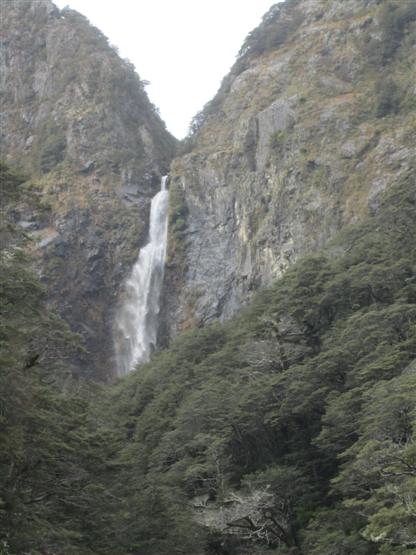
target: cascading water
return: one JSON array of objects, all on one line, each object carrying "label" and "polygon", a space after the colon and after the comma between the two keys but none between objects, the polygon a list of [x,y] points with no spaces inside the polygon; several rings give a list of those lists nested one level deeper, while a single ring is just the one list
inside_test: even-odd
[{"label": "cascading water", "polygon": [[150,218],[149,241],[140,251],[138,259],[134,266],[131,274],[125,284],[125,295],[122,305],[118,311],[115,322],[115,351],[118,374],[124,374],[132,370],[137,363],[148,361],[156,343],[160,295],[163,279],[167,239],[168,201],[168,192],[166,186],[167,176],[162,178],[161,189],[153,198],[151,202]]}]

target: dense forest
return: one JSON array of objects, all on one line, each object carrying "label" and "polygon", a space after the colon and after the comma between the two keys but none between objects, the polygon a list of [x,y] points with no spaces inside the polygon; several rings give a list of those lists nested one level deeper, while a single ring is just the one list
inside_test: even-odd
[{"label": "dense forest", "polygon": [[[12,26],[0,65],[8,74],[1,94],[8,163],[0,162],[0,555],[416,555],[416,205],[414,52],[416,44],[416,0],[335,0],[328,20],[320,2],[292,0],[273,6],[246,40],[214,99],[195,117],[170,172],[168,246],[158,344],[151,359],[121,378],[113,370],[111,324],[123,280],[145,240],[150,202],[173,157],[177,142],[169,135],[129,61],[122,60],[85,18],[69,9],[59,10],[48,0],[13,0]],[[230,298],[243,282],[244,302],[227,312],[216,288],[224,275]],[[279,254],[280,275],[270,285],[268,261]],[[252,267],[231,260],[238,250],[253,261]],[[201,267],[216,283],[192,281]],[[240,239],[222,250],[218,237],[228,240],[227,234]]]},{"label": "dense forest", "polygon": [[[416,254],[414,249],[416,194],[411,173],[386,194],[376,215],[343,231],[325,250],[294,265],[272,288],[259,292],[252,303],[231,321],[184,334],[137,371],[113,386],[100,386],[70,377],[71,350],[82,348],[57,317],[46,312],[42,288],[30,258],[21,249],[27,238],[13,226],[12,216],[4,218],[2,267],[2,357],[1,394],[1,517],[2,553],[238,553],[269,550],[273,553],[348,554],[409,554],[416,548],[415,498],[416,492],[416,449],[414,438],[416,419]],[[37,194],[20,176],[3,166],[1,175],[6,199]]]}]

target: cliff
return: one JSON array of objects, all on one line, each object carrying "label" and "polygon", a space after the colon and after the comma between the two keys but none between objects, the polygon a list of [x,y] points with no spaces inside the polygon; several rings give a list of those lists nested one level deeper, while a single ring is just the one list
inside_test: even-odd
[{"label": "cliff", "polygon": [[248,36],[230,73],[225,78],[217,95],[193,121],[193,133],[186,143],[186,153],[174,160],[171,174],[173,203],[171,212],[169,260],[165,288],[165,320],[162,331],[164,337],[211,321],[230,317],[258,290],[282,275],[299,258],[323,246],[342,226],[361,221],[364,216],[377,211],[380,194],[406,175],[414,175],[416,123],[415,112],[415,28],[416,8],[414,4],[357,0],[290,0],[272,7],[260,26]]},{"label": "cliff", "polygon": [[146,94],[143,84],[129,61],[121,59],[99,30],[91,26],[83,16],[70,9],[58,10],[50,0],[2,0],[0,23],[2,39],[0,59],[1,118],[1,155],[6,161],[24,169],[33,179],[33,187],[39,199],[38,206],[20,204],[16,209],[15,220],[34,238],[39,255],[39,269],[49,290],[48,300],[71,325],[72,329],[82,334],[88,353],[76,363],[82,373],[104,377],[113,371],[111,326],[122,280],[130,269],[147,234],[150,199],[159,187],[161,175],[166,174],[175,148],[175,140],[169,134]]},{"label": "cliff", "polygon": [[[415,551],[416,445],[416,267],[415,92],[416,2],[389,0],[290,0],[273,7],[249,37],[215,98],[195,117],[191,133],[170,171],[169,244],[160,339],[178,335],[169,346],[110,387],[97,387],[95,379],[108,377],[112,369],[111,323],[118,299],[123,296],[121,284],[147,234],[149,202],[169,166],[174,145],[129,63],[120,59],[103,36],[74,11],[56,9],[48,0],[0,2],[3,41],[1,53],[2,153],[10,163],[25,168],[30,180],[1,162],[2,216],[0,223],[0,547],[1,554],[183,554],[398,555]],[[79,357],[80,343],[54,308],[82,335],[89,352]]]}]

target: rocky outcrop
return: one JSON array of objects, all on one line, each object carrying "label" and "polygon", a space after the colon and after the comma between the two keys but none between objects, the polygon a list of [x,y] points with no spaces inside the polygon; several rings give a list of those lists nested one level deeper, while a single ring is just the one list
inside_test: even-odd
[{"label": "rocky outcrop", "polygon": [[16,220],[33,236],[39,254],[39,269],[49,289],[49,300],[83,338],[88,352],[76,362],[81,372],[102,378],[111,375],[113,369],[111,331],[113,314],[122,281],[137,256],[139,247],[146,239],[150,200],[160,185],[160,177],[167,172],[175,146],[175,140],[170,136],[144,91],[144,86],[130,62],[121,59],[102,34],[81,15],[70,9],[58,10],[50,0],[1,0],[0,24],[2,40],[0,58],[1,116],[1,154],[7,161],[24,169],[32,176],[39,201],[38,206],[16,206]]},{"label": "rocky outcrop", "polygon": [[[377,210],[379,194],[396,181],[415,174],[415,35],[416,7],[388,0],[319,0],[287,0],[272,7],[260,26],[249,35],[233,67],[216,96],[193,121],[193,135],[183,144],[183,153],[171,166],[169,242],[160,333],[161,344],[182,330],[232,316],[258,288],[268,285],[300,257],[325,245],[341,227],[361,220],[368,212]],[[0,53],[1,155],[34,176],[33,185],[39,199],[38,206],[16,206],[16,220],[34,238],[39,256],[39,269],[49,289],[50,302],[83,337],[89,353],[77,362],[82,372],[102,377],[111,374],[113,368],[111,330],[115,307],[123,294],[121,285],[147,235],[150,200],[169,168],[175,145],[145,93],[144,86],[128,61],[122,61],[103,35],[82,16],[70,9],[58,10],[50,0],[1,0],[2,47]]]},{"label": "rocky outcrop", "polygon": [[225,79],[217,95],[194,120],[194,134],[188,141],[186,153],[174,161],[171,173],[171,190],[181,202],[172,211],[168,269],[166,273],[163,336],[174,335],[186,328],[231,316],[250,298],[252,292],[276,279],[298,258],[323,246],[341,227],[358,221],[370,211],[377,210],[379,194],[401,178],[415,172],[415,27],[416,11],[407,3],[354,0],[289,0],[273,7],[265,17],[261,26],[249,35],[231,72]]}]

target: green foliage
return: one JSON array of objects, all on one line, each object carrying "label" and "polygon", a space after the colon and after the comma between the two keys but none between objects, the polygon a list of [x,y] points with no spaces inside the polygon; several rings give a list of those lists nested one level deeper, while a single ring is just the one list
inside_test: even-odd
[{"label": "green foliage", "polygon": [[2,243],[0,263],[0,509],[0,545],[10,546],[10,553],[20,553],[39,547],[46,549],[67,545],[76,537],[75,524],[83,517],[74,515],[73,505],[82,503],[81,499],[74,501],[84,479],[79,467],[80,439],[76,431],[85,416],[85,402],[78,396],[62,392],[63,383],[69,388],[69,369],[65,361],[77,348],[77,339],[57,316],[45,309],[45,289],[34,271],[32,261],[23,248],[28,239],[14,226],[12,206],[25,194],[22,178],[3,165],[1,169],[2,185],[5,191],[4,224],[8,231],[8,240]]},{"label": "green foliage", "polygon": [[[413,536],[413,518],[404,494],[414,488],[414,475],[402,475],[404,467],[413,468],[414,387],[412,373],[404,372],[416,354],[415,257],[409,246],[415,233],[415,194],[409,177],[388,194],[378,215],[340,235],[335,246],[339,256],[323,254],[301,260],[272,288],[259,293],[253,303],[228,324],[212,326],[182,336],[110,394],[111,404],[120,408],[114,418],[119,429],[127,429],[127,442],[120,452],[129,485],[157,484],[164,493],[159,498],[161,519],[171,523],[184,542],[198,532],[195,546],[203,545],[205,533],[195,522],[185,528],[168,514],[188,514],[190,524],[193,500],[206,496],[208,512],[223,509],[231,517],[225,530],[217,527],[215,545],[239,536],[235,549],[281,546],[307,553],[373,555],[392,546],[406,548]],[[152,537],[162,554],[173,539],[155,532]],[[144,531],[138,532],[144,553],[152,552]],[[134,506],[144,512],[145,499],[137,494]],[[136,530],[145,530],[145,520],[136,521]],[[389,411],[382,410],[390,400]]]},{"label": "green foliage", "polygon": [[393,57],[403,40],[406,31],[412,22],[416,20],[416,6],[414,2],[393,2],[389,1],[383,5],[380,16],[380,24],[383,34],[382,39],[382,62],[387,63]]},{"label": "green foliage", "polygon": [[26,179],[24,175],[17,171],[11,168],[3,162],[0,161],[0,178],[2,198],[2,209],[5,210],[8,205],[12,202],[17,200],[21,195],[22,184],[24,183]]},{"label": "green foliage", "polygon": [[234,69],[239,73],[244,69],[247,63],[252,57],[274,49],[278,48],[291,38],[294,33],[301,24],[304,16],[300,11],[295,10],[299,0],[286,1],[284,5],[277,4],[273,5],[263,18],[261,25],[252,31],[245,40],[242,47],[239,52],[237,61]]},{"label": "green foliage", "polygon": [[306,539],[304,546],[307,553],[311,555],[374,555],[376,551],[374,547],[361,537],[360,532],[365,522],[363,518],[358,515],[353,514],[336,505],[332,508],[324,508],[317,513],[309,525],[306,531]]},{"label": "green foliage", "polygon": [[191,139],[208,120],[211,115],[217,113],[225,96],[228,91],[228,84],[229,86],[227,76],[223,81],[219,90],[213,99],[206,103],[201,111],[200,111],[192,118],[191,123],[189,127],[188,138],[188,145],[184,146],[191,149],[192,143]]},{"label": "green foliage", "polygon": [[[416,421],[416,383],[414,362],[404,373],[388,381],[382,381],[376,385],[367,393],[358,425],[361,432],[360,437],[344,454],[342,471],[334,481],[335,488],[342,491],[346,498],[345,505],[367,516],[367,524],[362,534],[365,538],[382,546],[395,546],[409,549],[415,545],[416,523],[414,516],[414,497],[416,490],[416,447],[414,436]],[[367,488],[363,488],[363,484],[367,484]]]},{"label": "green foliage", "polygon": [[188,210],[185,199],[184,191],[179,183],[172,183],[170,187],[169,208],[169,219],[168,223],[171,259],[167,263],[176,265],[176,274],[178,278],[186,271],[186,264],[185,253]]},{"label": "green foliage", "polygon": [[389,65],[402,45],[407,43],[412,44],[411,33],[412,25],[416,20],[416,4],[412,1],[408,1],[398,2],[394,0],[388,0],[383,2],[379,9],[378,18],[380,29],[379,36],[372,36],[366,33],[365,40],[364,51],[371,63],[379,67]]},{"label": "green foliage", "polygon": [[213,99],[206,104],[193,118],[190,125],[187,141],[184,146],[185,151],[192,149],[192,138],[209,119],[211,115],[218,113],[225,97],[229,91],[232,79],[247,68],[250,60],[266,52],[279,48],[291,38],[303,21],[304,17],[300,10],[296,10],[299,0],[287,0],[282,4],[274,4],[263,18],[262,23],[247,36],[238,54],[236,61],[231,70],[231,74],[223,79],[219,90]]},{"label": "green foliage", "polygon": [[58,163],[63,161],[65,157],[66,141],[65,132],[56,122],[48,120],[44,125],[40,133],[39,147],[39,151],[38,155],[39,159],[39,166],[42,172],[46,173],[51,171]]},{"label": "green foliage", "polygon": [[[282,553],[321,555],[377,555],[412,552],[416,533],[413,500],[416,493],[415,423],[416,419],[416,254],[414,249],[416,200],[413,180],[410,174],[387,193],[377,213],[363,223],[344,230],[327,250],[299,261],[272,288],[259,292],[251,304],[228,323],[212,325],[180,336],[150,362],[104,391],[66,381],[65,354],[67,331],[58,319],[44,310],[44,292],[21,249],[9,247],[1,269],[3,309],[0,331],[3,349],[0,383],[0,539],[11,553],[32,552],[169,554],[180,548],[182,553],[243,553],[278,549]],[[172,188],[171,231],[182,241],[187,213],[179,189]],[[6,171],[11,199],[23,183]]]},{"label": "green foliage", "polygon": [[375,88],[375,95],[376,101],[375,112],[377,117],[381,118],[391,114],[397,114],[399,111],[401,102],[403,98],[403,95],[398,85],[391,78],[385,78],[377,82]]},{"label": "green foliage", "polygon": [[284,144],[287,139],[287,135],[285,131],[281,130],[277,131],[271,135],[270,140],[270,148],[273,150],[281,150]]},{"label": "green foliage", "polygon": [[186,221],[188,214],[188,209],[185,202],[184,192],[177,184],[173,184],[170,190],[170,201],[169,228],[171,233],[180,235],[185,230],[187,226]]}]

